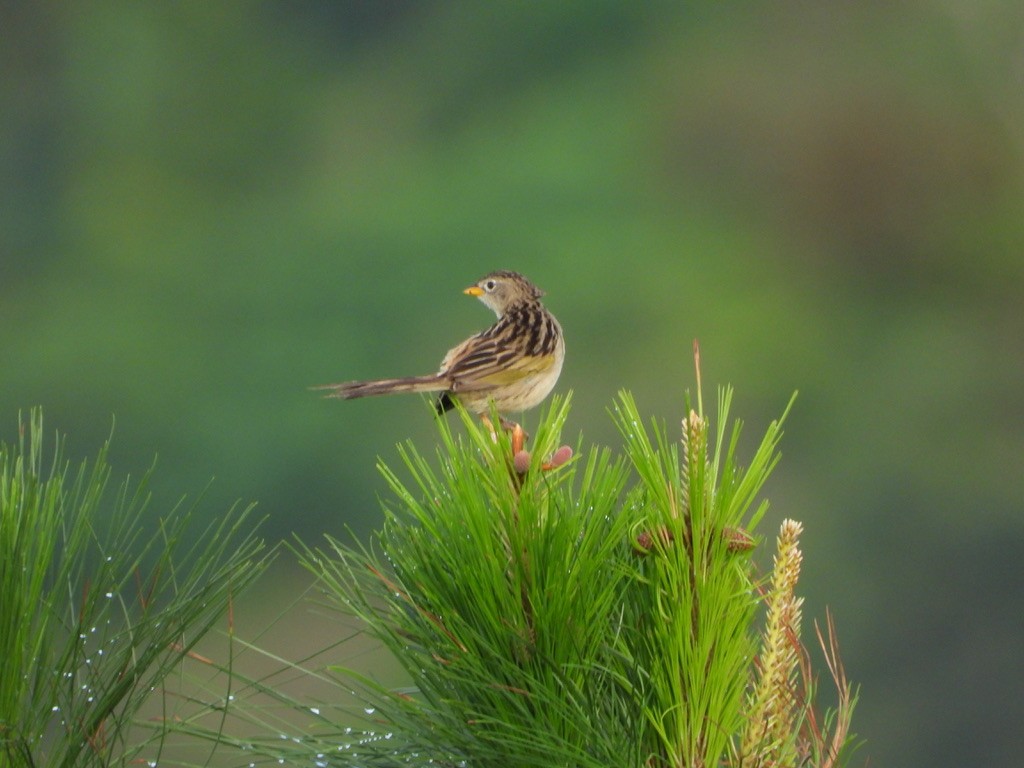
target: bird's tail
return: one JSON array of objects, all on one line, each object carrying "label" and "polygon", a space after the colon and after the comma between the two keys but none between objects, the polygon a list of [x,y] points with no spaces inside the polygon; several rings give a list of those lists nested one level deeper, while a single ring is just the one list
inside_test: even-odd
[{"label": "bird's tail", "polygon": [[446,390],[450,387],[450,383],[435,374],[422,376],[364,381],[358,381],[318,386],[312,389],[327,391],[326,397],[333,398],[348,399],[397,393],[414,393],[441,392]]}]

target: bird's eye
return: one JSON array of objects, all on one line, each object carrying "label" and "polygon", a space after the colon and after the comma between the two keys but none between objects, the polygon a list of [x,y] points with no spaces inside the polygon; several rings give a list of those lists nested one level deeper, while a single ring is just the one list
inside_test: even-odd
[{"label": "bird's eye", "polygon": [[485,282],[484,287],[487,292],[492,292],[495,288],[497,284],[495,280],[491,279]]}]

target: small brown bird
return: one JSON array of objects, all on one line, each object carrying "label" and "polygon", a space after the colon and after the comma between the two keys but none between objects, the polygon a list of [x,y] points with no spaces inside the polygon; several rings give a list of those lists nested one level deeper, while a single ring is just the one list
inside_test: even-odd
[{"label": "small brown bird", "polygon": [[421,376],[332,384],[315,388],[329,391],[328,397],[346,399],[406,392],[441,393],[437,402],[437,411],[442,413],[452,408],[456,399],[469,411],[482,416],[487,414],[492,402],[500,415],[534,408],[550,393],[560,374],[566,350],[561,328],[553,315],[539,302],[544,293],[519,273],[501,270],[490,273],[463,292],[476,297],[497,314],[498,321],[489,328],[467,339],[446,354],[437,373]]}]

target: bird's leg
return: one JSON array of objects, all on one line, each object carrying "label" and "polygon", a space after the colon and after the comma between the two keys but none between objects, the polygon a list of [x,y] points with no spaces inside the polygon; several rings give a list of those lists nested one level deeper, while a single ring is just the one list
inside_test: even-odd
[{"label": "bird's leg", "polygon": [[[517,423],[503,417],[499,417],[500,421],[500,425],[502,429],[511,433],[512,441],[513,454],[523,449],[527,440],[529,439],[529,434]],[[480,415],[481,420],[488,430],[493,440],[497,443],[497,433],[491,419],[485,415]]]},{"label": "bird's leg", "polygon": [[521,449],[525,443],[529,438],[529,434],[517,423],[500,416],[501,427],[512,434],[513,442],[513,447],[515,450],[516,442],[516,436],[519,435],[522,443],[519,447]]},{"label": "bird's leg", "polygon": [[[511,451],[513,459],[513,467],[517,475],[522,476],[527,472],[530,462],[530,454],[525,448],[529,435],[519,424],[501,417],[501,427],[511,432]],[[542,471],[549,471],[566,463],[573,455],[572,449],[568,446],[560,446],[549,460],[542,463],[541,467]],[[484,422],[487,426],[495,443],[497,440],[497,434],[493,424],[489,419],[483,418]]]},{"label": "bird's leg", "polygon": [[[529,436],[520,425],[500,416],[500,425],[502,429],[511,433],[513,442],[513,452],[521,450]],[[480,418],[490,434],[494,442],[497,442],[497,432],[491,419],[483,414]],[[519,441],[517,449],[517,437]]]},{"label": "bird's leg", "polygon": [[485,415],[481,415],[480,418],[483,424],[487,429],[494,443],[497,443],[497,433],[494,427],[493,423],[489,417]]}]

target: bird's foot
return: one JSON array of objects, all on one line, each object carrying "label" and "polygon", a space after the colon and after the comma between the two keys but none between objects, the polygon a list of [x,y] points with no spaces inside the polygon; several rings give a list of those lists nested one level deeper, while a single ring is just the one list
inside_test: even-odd
[{"label": "bird's foot", "polygon": [[528,433],[516,422],[500,417],[500,422],[503,429],[511,433],[513,442],[515,448],[517,439],[521,441],[520,448],[530,437]]},{"label": "bird's foot", "polygon": [[[501,428],[510,432],[511,444],[511,451],[513,459],[513,468],[517,475],[522,476],[528,471],[531,461],[531,454],[525,447],[530,436],[519,424],[502,417],[500,421]],[[570,460],[573,455],[572,447],[564,445],[556,450],[549,459],[541,464],[542,471],[548,471],[558,468]],[[481,418],[487,427],[494,441],[497,442],[498,437],[497,432],[492,421],[485,417]]]},{"label": "bird's foot", "polygon": [[[522,449],[526,442],[529,438],[529,434],[517,423],[499,416],[501,429],[511,433],[513,450],[513,453]],[[493,421],[488,416],[484,415],[480,417],[495,443],[498,437]]]}]

